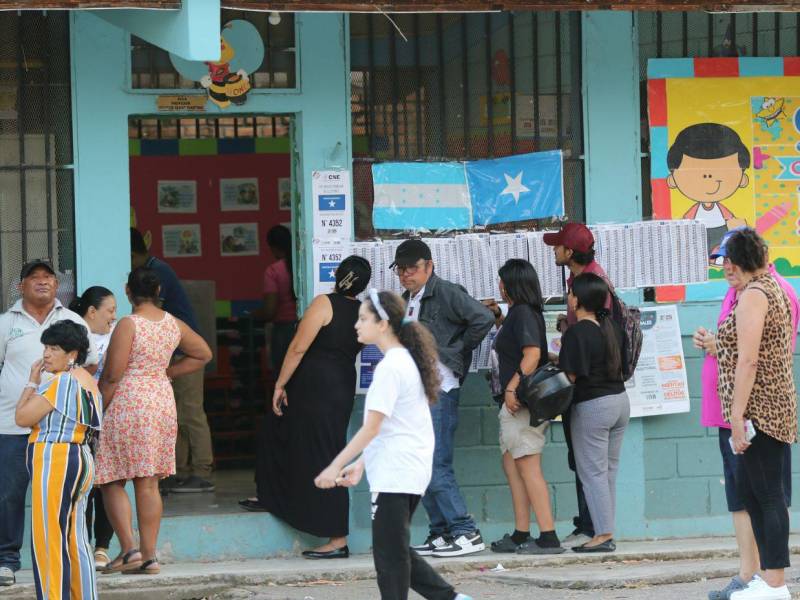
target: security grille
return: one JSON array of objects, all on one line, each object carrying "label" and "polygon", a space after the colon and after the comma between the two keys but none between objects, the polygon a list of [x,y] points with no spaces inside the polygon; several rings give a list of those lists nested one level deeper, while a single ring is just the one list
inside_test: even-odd
[{"label": "security grille", "polygon": [[652,215],[650,183],[649,136],[647,110],[647,60],[653,58],[763,56],[800,56],[800,13],[785,13],[719,14],[692,12],[637,12],[639,36],[642,151],[642,183],[643,215]]},{"label": "security grille", "polygon": [[503,13],[473,14],[351,14],[351,86],[356,238],[365,240],[376,235],[371,218],[373,198],[371,164],[382,161],[461,160],[496,157],[520,153],[561,148],[564,152],[565,205],[568,218],[582,221],[584,214],[583,145],[580,73],[580,17],[578,13],[556,12]]},{"label": "security grille", "polygon": [[66,12],[23,11],[19,12],[0,12],[0,110],[0,301],[5,309],[17,296],[16,286],[21,265],[32,259],[48,257],[62,274],[60,294],[65,300],[73,293],[75,260],[72,130],[70,86],[69,18]]},{"label": "security grille", "polygon": [[129,118],[129,139],[209,139],[286,137],[290,135],[291,117],[282,115],[271,115],[269,116],[248,116],[201,118],[135,117]]},{"label": "security grille", "polygon": [[[280,21],[274,25],[269,23],[269,13],[223,9],[221,16],[222,25],[232,20],[245,20],[251,22],[261,34],[265,49],[264,60],[261,65],[250,77],[252,88],[292,88],[296,87],[295,64],[295,29],[293,13],[280,13]],[[201,88],[199,82],[182,78],[172,65],[168,52],[135,36],[131,36],[131,81],[133,89],[186,89]]]}]

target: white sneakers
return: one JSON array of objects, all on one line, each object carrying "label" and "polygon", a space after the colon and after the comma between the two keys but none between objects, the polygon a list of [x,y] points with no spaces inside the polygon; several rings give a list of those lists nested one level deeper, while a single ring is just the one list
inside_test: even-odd
[{"label": "white sneakers", "polygon": [[432,551],[431,555],[438,558],[462,556],[483,551],[485,548],[485,544],[478,529],[473,532],[468,534],[464,534],[452,540],[448,540],[447,544]]},{"label": "white sneakers", "polygon": [[8,567],[2,566],[4,567],[0,567],[0,586],[11,586],[15,584],[15,575],[13,571]]},{"label": "white sneakers", "polygon": [[584,544],[592,539],[591,537],[583,533],[576,533],[575,531],[569,535],[561,541],[561,546],[564,548],[571,548],[583,545]]},{"label": "white sneakers", "polygon": [[473,598],[464,594],[458,593],[455,598],[454,600],[473,600]]},{"label": "white sneakers", "polygon": [[753,578],[744,589],[734,592],[730,596],[730,600],[791,600],[791,595],[786,585],[779,587],[772,587],[758,576],[754,576]]},{"label": "white sneakers", "polygon": [[429,535],[423,544],[420,545],[412,546],[419,556],[430,556],[438,549],[443,548],[449,545],[449,541],[443,536],[437,536]]}]

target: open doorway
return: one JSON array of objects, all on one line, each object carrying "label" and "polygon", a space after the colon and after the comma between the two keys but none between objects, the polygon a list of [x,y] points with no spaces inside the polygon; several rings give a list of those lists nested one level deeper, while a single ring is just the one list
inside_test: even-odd
[{"label": "open doorway", "polygon": [[267,231],[279,224],[292,230],[292,170],[291,149],[292,116],[280,115],[214,116],[192,117],[133,116],[129,120],[131,203],[131,225],[141,231],[151,255],[166,261],[174,270],[184,286],[197,319],[198,329],[214,351],[214,359],[205,371],[204,404],[211,434],[214,459],[215,494],[168,494],[165,503],[165,514],[190,514],[194,512],[238,511],[237,500],[252,494],[257,431],[271,396],[275,378],[270,359],[270,324],[256,317],[263,304],[265,268],[275,260],[266,242]]}]

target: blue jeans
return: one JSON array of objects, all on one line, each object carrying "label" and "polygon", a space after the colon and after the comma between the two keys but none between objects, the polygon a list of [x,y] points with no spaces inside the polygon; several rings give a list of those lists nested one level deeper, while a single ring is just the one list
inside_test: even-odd
[{"label": "blue jeans", "polygon": [[454,438],[458,423],[459,388],[446,392],[440,391],[438,401],[430,407],[435,438],[432,479],[421,501],[430,519],[430,534],[434,536],[449,535],[456,538],[463,534],[471,533],[477,529],[475,522],[468,513],[465,501],[458,487],[453,468]]},{"label": "blue jeans", "polygon": [[20,570],[20,549],[23,543],[25,520],[25,502],[29,479],[29,475],[26,465],[26,452],[28,444],[28,435],[8,435],[0,434],[0,482],[0,567],[7,567],[14,571]]}]

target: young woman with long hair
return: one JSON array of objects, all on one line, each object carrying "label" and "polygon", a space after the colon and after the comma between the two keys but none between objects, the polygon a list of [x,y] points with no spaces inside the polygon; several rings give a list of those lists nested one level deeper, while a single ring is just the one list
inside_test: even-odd
[{"label": "young woman with long hair", "polygon": [[597,274],[583,272],[574,279],[567,299],[578,320],[564,333],[558,364],[575,384],[574,394],[570,417],[570,427],[577,471],[583,486],[592,520],[595,526],[595,536],[584,544],[572,548],[576,552],[613,552],[616,548],[613,539],[615,513],[616,479],[623,436],[629,419],[630,406],[622,375],[622,330],[613,320],[606,306],[609,290],[607,283]]},{"label": "young woman with long hair", "polygon": [[356,327],[359,343],[377,345],[384,357],[376,368],[365,402],[363,425],[346,447],[314,481],[322,489],[357,486],[366,469],[372,495],[372,536],[373,556],[382,600],[407,600],[410,587],[425,598],[435,600],[470,600],[467,596],[458,593],[410,547],[410,520],[431,478],[434,446],[434,433],[429,407],[437,398],[440,383],[435,342],[429,331],[417,322],[404,322],[405,303],[397,294],[372,289],[360,308]]}]

